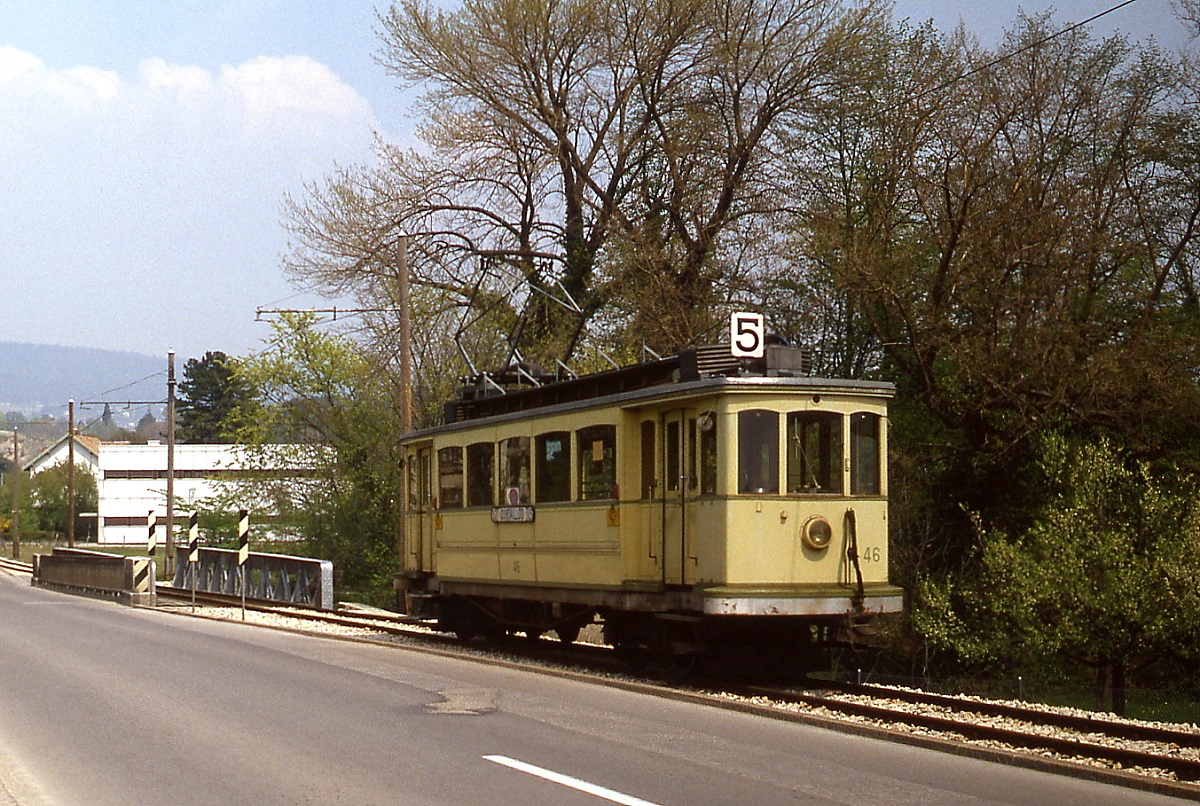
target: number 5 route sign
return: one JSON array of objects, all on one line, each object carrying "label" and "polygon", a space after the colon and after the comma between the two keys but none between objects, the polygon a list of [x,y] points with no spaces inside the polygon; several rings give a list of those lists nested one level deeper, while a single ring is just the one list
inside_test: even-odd
[{"label": "number 5 route sign", "polygon": [[731,352],[734,357],[743,358],[761,358],[764,354],[764,320],[762,314],[747,312],[736,312],[731,315],[730,336]]}]

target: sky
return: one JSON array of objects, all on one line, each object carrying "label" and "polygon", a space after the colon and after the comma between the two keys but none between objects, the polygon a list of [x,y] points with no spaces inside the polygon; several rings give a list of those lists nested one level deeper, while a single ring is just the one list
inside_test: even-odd
[{"label": "sky", "polygon": [[[0,0],[0,340],[112,349],[162,356],[174,349],[180,362],[213,349],[241,356],[260,348],[271,327],[254,316],[259,307],[324,307],[333,303],[297,291],[279,268],[289,239],[282,225],[282,199],[331,174],[338,165],[370,164],[375,136],[394,142],[411,137],[410,99],[373,59],[378,49],[376,2],[360,0]],[[931,19],[947,31],[960,23],[991,45],[1020,8],[1029,14],[1052,7],[1040,0],[1019,5],[941,0],[896,0],[896,15],[917,20]],[[1138,39],[1153,35],[1169,44],[1183,41],[1168,0],[1138,0],[1095,23],[1098,34],[1118,29]],[[1121,1],[1063,0],[1053,5],[1059,22],[1079,22]]]}]

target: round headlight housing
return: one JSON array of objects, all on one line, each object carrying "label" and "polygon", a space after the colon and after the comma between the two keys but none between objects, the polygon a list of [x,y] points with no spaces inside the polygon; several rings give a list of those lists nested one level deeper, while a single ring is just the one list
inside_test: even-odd
[{"label": "round headlight housing", "polygon": [[803,544],[808,548],[818,551],[823,551],[827,549],[832,539],[833,533],[832,527],[826,519],[820,516],[814,516],[807,519],[801,528],[801,536]]}]

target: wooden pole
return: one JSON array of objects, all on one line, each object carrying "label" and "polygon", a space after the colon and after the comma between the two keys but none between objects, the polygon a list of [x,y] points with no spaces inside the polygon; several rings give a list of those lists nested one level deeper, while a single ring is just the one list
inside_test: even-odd
[{"label": "wooden pole", "polygon": [[398,241],[398,299],[400,322],[401,370],[401,430],[404,435],[412,430],[411,324],[409,283],[408,234],[402,234]]},{"label": "wooden pole", "polygon": [[167,458],[166,481],[166,532],[164,570],[167,580],[172,579],[174,575],[176,556],[174,532],[174,459],[175,437],[175,351],[168,351],[167,401]]},{"label": "wooden pole", "polygon": [[[398,297],[401,359],[400,363],[401,401],[401,434],[407,435],[412,429],[411,344],[411,329],[408,250],[408,234],[400,234],[397,247]],[[397,550],[398,554],[397,593],[397,608],[399,612],[407,612],[406,591],[402,586],[406,581],[403,574],[407,560],[407,523],[409,503],[408,498],[408,476],[411,471],[402,459],[401,464],[400,516],[398,520]]]},{"label": "wooden pole", "polygon": [[12,477],[13,481],[12,488],[12,559],[20,559],[19,516],[21,469],[20,464],[17,427],[14,423],[13,430],[13,463],[14,471]]},{"label": "wooden pole", "polygon": [[67,544],[69,548],[75,548],[74,530],[75,522],[75,490],[74,477],[75,455],[75,432],[74,399],[69,401],[68,452],[67,485],[67,522],[66,526]]}]

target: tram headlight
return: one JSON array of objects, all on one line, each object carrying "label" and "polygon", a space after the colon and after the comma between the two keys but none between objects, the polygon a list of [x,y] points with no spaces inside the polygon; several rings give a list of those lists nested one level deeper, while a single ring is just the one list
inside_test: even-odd
[{"label": "tram headlight", "polygon": [[814,516],[807,519],[801,528],[801,536],[803,544],[808,548],[818,551],[822,551],[827,549],[832,539],[832,528],[830,524],[824,517]]}]

